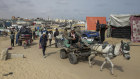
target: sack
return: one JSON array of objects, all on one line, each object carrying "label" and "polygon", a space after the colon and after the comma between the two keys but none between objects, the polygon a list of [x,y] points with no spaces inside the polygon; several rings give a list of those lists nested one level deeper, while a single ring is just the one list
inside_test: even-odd
[{"label": "sack", "polygon": [[12,50],[12,47],[8,47],[8,50]]},{"label": "sack", "polygon": [[43,46],[39,45],[39,49],[43,48],[41,47]]}]

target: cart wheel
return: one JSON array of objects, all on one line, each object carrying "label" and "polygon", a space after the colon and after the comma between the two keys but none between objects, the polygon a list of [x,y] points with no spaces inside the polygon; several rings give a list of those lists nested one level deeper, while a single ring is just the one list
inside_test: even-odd
[{"label": "cart wheel", "polygon": [[24,44],[24,48],[25,50],[27,46],[25,42]]},{"label": "cart wheel", "polygon": [[22,46],[22,41],[18,41],[18,46]]},{"label": "cart wheel", "polygon": [[18,46],[20,46],[20,42],[18,42]]},{"label": "cart wheel", "polygon": [[71,64],[76,64],[78,62],[77,59],[76,55],[72,53],[70,53],[68,57],[69,57],[69,60]]},{"label": "cart wheel", "polygon": [[60,52],[60,58],[63,59],[67,58],[66,50],[65,49],[61,49]]}]

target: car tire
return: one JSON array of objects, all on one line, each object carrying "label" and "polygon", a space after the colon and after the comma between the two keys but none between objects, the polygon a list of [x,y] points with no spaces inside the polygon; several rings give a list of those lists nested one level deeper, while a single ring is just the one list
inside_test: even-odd
[{"label": "car tire", "polygon": [[67,54],[65,49],[61,49],[60,52],[60,58],[62,59],[66,59],[67,58]]},{"label": "car tire", "polygon": [[76,55],[72,53],[69,53],[69,57],[68,55],[70,63],[73,64],[77,64],[78,61]]}]

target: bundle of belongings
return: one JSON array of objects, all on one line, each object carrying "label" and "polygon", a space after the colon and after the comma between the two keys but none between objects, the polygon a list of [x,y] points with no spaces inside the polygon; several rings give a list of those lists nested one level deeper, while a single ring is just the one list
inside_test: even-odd
[{"label": "bundle of belongings", "polygon": [[23,37],[28,37],[32,38],[32,33],[31,29],[25,26],[24,26],[20,29],[19,34],[20,35]]}]

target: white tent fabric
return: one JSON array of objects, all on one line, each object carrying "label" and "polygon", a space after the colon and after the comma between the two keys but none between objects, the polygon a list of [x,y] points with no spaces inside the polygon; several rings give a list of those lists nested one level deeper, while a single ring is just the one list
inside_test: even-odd
[{"label": "white tent fabric", "polygon": [[119,15],[111,14],[110,16],[110,20],[109,24],[116,27],[121,27],[130,26],[130,20],[129,20],[131,15],[129,14],[123,14]]}]

